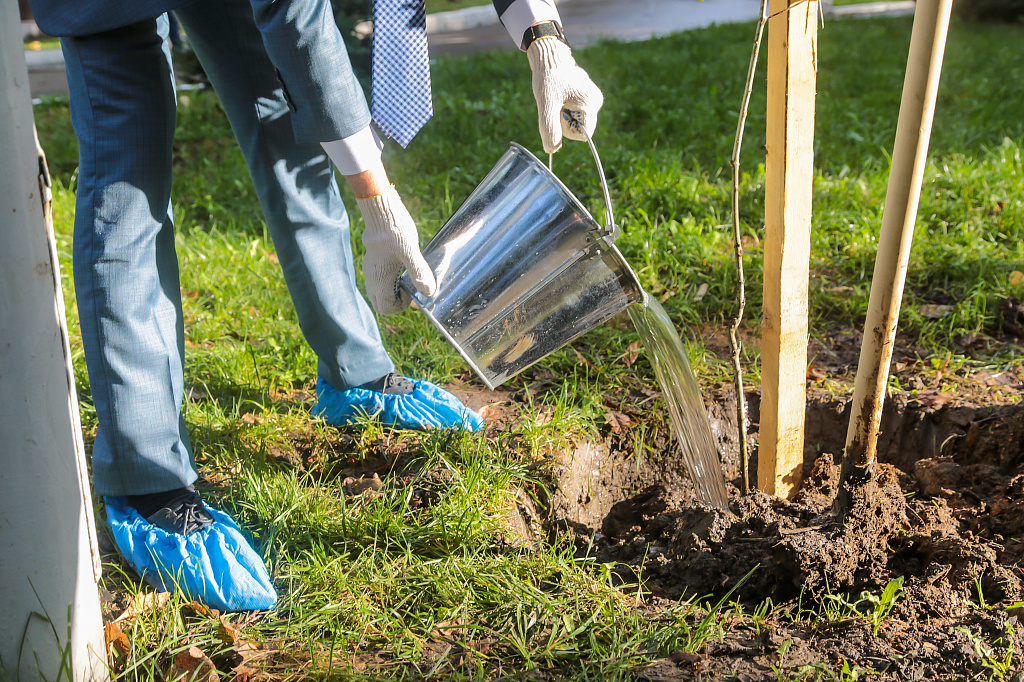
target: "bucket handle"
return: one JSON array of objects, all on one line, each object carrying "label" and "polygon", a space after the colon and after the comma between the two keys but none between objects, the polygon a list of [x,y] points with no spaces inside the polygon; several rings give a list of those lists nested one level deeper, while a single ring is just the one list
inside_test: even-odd
[{"label": "bucket handle", "polygon": [[[579,112],[565,108],[560,112],[569,127],[582,134],[588,144],[596,165],[605,201],[607,212],[606,219],[607,223],[606,228],[607,232],[606,238],[613,243],[621,234],[621,230],[615,222],[611,197],[607,181],[600,158],[592,138],[587,132],[581,121]],[[553,154],[549,154],[549,170],[552,170]]]}]

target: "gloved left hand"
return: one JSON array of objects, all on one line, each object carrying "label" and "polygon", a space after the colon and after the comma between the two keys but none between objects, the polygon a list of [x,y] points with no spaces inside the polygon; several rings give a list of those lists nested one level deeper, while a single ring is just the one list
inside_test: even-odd
[{"label": "gloved left hand", "polygon": [[[561,147],[563,133],[568,138],[582,141],[593,136],[597,121],[597,115],[603,104],[603,96],[600,90],[583,69],[577,65],[567,44],[554,37],[547,37],[533,41],[526,50],[533,75],[532,84],[538,108],[540,133],[545,152],[553,153]],[[568,116],[562,116],[563,109],[567,110]]]},{"label": "gloved left hand", "polygon": [[403,267],[407,269],[417,290],[425,296],[432,297],[437,293],[437,283],[432,271],[420,252],[417,228],[396,189],[392,186],[379,196],[356,200],[366,224],[362,239],[366,251],[363,261],[368,296],[374,309],[381,315],[397,314],[405,310],[410,304],[410,298],[406,292],[396,287],[396,280]]}]

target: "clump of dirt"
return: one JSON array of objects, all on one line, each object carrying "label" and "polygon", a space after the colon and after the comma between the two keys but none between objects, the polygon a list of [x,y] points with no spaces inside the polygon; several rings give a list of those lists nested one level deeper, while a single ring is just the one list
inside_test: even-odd
[{"label": "clump of dirt", "polygon": [[817,462],[807,490],[807,501],[785,502],[755,491],[744,496],[734,495],[730,513],[684,500],[664,485],[654,485],[639,495],[615,504],[596,537],[597,559],[629,567],[643,580],[647,589],[664,598],[721,594],[735,587],[742,598],[757,600],[770,596],[778,603],[803,594],[818,598],[832,590],[884,585],[890,577],[887,565],[892,537],[908,528],[907,505],[894,467],[882,465],[872,494],[854,490],[854,503],[844,515],[821,503],[831,500],[838,483],[838,469],[829,454]]}]

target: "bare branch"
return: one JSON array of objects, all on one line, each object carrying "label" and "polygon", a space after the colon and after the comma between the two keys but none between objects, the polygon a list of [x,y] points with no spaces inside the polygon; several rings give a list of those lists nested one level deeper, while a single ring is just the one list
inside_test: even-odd
[{"label": "bare branch", "polygon": [[747,411],[744,391],[741,358],[742,346],[738,332],[744,312],[746,302],[745,293],[745,277],[743,263],[743,250],[739,208],[740,186],[740,154],[743,136],[764,29],[768,19],[768,0],[761,0],[759,16],[744,92],[737,125],[737,130],[731,158],[732,180],[732,217],[734,236],[736,262],[738,277],[737,310],[730,327],[729,335],[737,403],[737,425],[739,440],[742,492],[746,493],[750,490],[749,471],[749,449],[746,436]]}]

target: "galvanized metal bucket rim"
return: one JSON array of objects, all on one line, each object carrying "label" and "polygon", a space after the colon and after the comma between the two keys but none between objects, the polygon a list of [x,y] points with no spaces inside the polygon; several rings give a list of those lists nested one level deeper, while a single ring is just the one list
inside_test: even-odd
[{"label": "galvanized metal bucket rim", "polygon": [[600,226],[606,230],[605,236],[614,242],[621,232],[614,223],[613,208],[606,177],[597,151],[592,139],[588,136],[587,141],[596,164],[599,178],[601,184],[606,206],[606,224],[602,225],[552,170],[550,166],[546,166],[540,159],[524,146],[514,141],[509,142],[508,148],[517,150],[527,157],[530,161],[545,172],[547,178],[555,183],[556,187],[572,205]]}]

